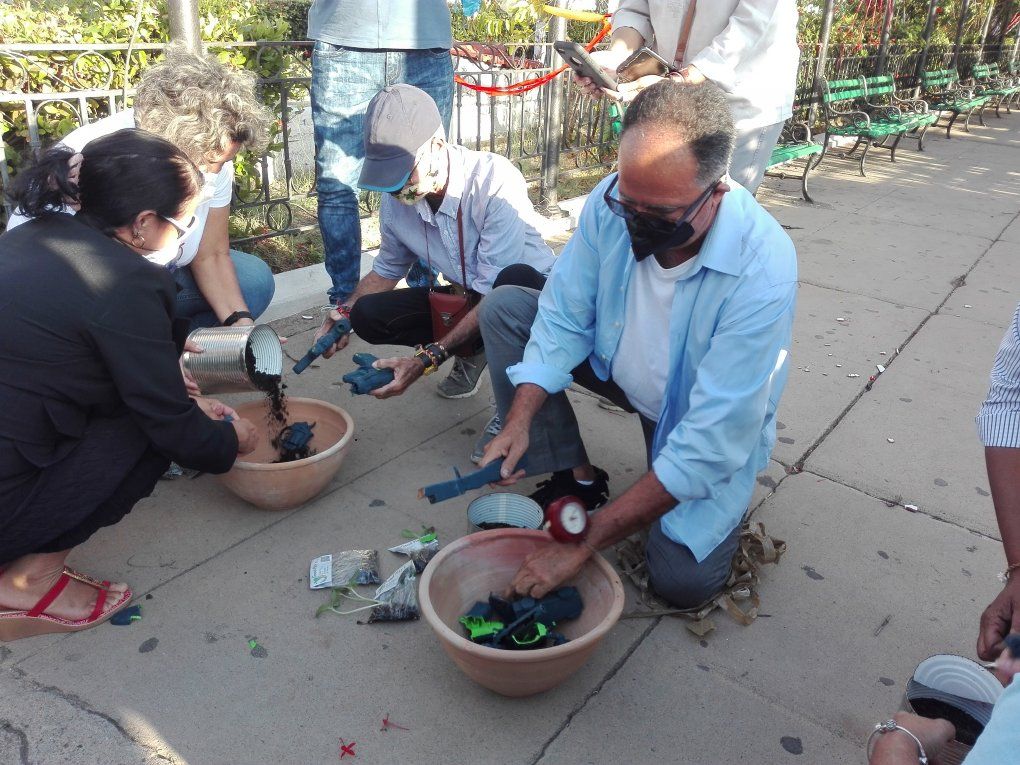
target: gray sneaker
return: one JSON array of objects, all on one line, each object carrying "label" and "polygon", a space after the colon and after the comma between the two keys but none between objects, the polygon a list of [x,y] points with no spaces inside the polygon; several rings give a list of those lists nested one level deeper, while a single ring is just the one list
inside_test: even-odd
[{"label": "gray sneaker", "polygon": [[471,461],[476,464],[480,463],[484,455],[485,448],[491,440],[501,432],[502,424],[498,412],[487,422],[482,434],[476,442],[474,449],[470,457]]},{"label": "gray sneaker", "polygon": [[450,373],[437,387],[437,395],[447,399],[461,399],[473,396],[480,388],[482,373],[486,366],[485,354],[482,352],[470,357],[455,357],[453,367]]}]

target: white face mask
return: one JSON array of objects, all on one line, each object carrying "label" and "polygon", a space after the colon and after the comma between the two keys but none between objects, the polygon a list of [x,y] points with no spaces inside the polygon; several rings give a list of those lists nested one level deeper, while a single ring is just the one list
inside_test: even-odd
[{"label": "white face mask", "polygon": [[173,240],[162,248],[154,250],[147,250],[144,256],[147,260],[161,267],[167,268],[172,271],[176,270],[176,264],[183,255],[184,242],[198,229],[198,219],[194,216],[186,225],[168,216],[160,216],[177,230],[178,234],[177,238]]},{"label": "white face mask", "polygon": [[[440,171],[442,167],[442,159],[446,156],[444,151],[433,151],[431,141],[425,153],[416,163],[418,182],[413,182],[410,178],[401,190],[392,193],[400,202],[409,206],[414,206],[426,196],[440,192],[445,184],[445,179],[440,179]],[[412,172],[412,176],[416,173]]]}]

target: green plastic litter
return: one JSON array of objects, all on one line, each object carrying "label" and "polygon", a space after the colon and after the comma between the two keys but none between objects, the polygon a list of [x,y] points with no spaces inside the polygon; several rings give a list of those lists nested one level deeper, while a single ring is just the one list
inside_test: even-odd
[{"label": "green plastic litter", "polygon": [[459,621],[468,631],[472,641],[482,638],[494,636],[504,628],[504,623],[497,621],[489,621],[480,616],[465,616],[460,617]]}]

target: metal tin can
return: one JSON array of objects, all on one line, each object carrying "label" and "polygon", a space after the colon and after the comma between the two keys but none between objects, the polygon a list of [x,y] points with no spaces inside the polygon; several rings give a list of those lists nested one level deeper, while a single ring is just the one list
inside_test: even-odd
[{"label": "metal tin can", "polygon": [[278,381],[282,377],[283,363],[283,352],[279,337],[273,329],[266,325],[217,327],[194,330],[187,339],[203,348],[201,353],[184,352],[182,359],[184,369],[190,374],[204,394],[265,390],[270,387],[274,378]]}]

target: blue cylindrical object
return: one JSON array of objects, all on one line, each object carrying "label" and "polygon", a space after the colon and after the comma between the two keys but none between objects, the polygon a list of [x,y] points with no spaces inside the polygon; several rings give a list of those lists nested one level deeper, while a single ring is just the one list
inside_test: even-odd
[{"label": "blue cylindrical object", "polygon": [[343,318],[336,322],[330,332],[318,339],[301,360],[295,364],[292,371],[296,374],[300,374],[316,359],[341,339],[345,335],[350,333],[351,327],[349,319]]}]

